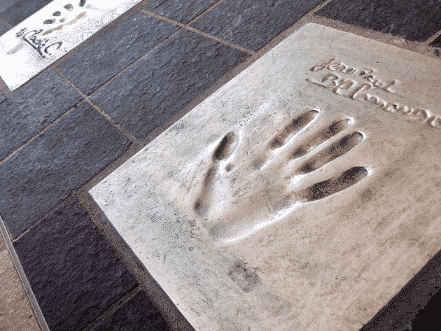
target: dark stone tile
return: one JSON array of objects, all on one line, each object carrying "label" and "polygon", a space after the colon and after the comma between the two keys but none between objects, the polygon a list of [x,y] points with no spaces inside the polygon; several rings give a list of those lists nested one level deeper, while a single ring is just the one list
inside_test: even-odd
[{"label": "dark stone tile", "polygon": [[9,26],[2,21],[0,19],[0,36],[1,36],[6,33],[10,29]]},{"label": "dark stone tile", "polygon": [[94,331],[148,331],[168,331],[170,330],[167,324],[164,320],[162,316],[150,301],[143,291],[141,291],[130,300],[97,328]]},{"label": "dark stone tile", "polygon": [[[3,101],[7,100],[6,99],[3,93],[1,91],[0,94],[0,105]],[[2,159],[1,154],[1,150],[0,153],[0,159]]]},{"label": "dark stone tile", "polygon": [[195,0],[191,1],[185,0],[151,0],[144,4],[141,8],[165,17],[172,19],[181,23],[186,24],[192,20],[220,0]]},{"label": "dark stone tile", "polygon": [[234,49],[188,30],[181,30],[169,39],[159,46],[90,97],[93,101],[137,138],[142,139],[189,103],[228,71],[248,57],[247,53]]},{"label": "dark stone tile", "polygon": [[439,36],[435,39],[435,40],[430,43],[430,46],[441,48],[441,35]]},{"label": "dark stone tile", "polygon": [[14,246],[29,282],[49,327],[51,331],[61,330],[81,331],[121,297],[138,285],[130,274],[114,255],[112,249],[106,242],[86,212],[77,201],[73,200],[50,215],[18,240],[14,242]]},{"label": "dark stone tile", "polygon": [[416,0],[412,1],[392,0],[333,0],[318,11],[315,14],[365,28],[402,37],[412,41],[423,41],[427,39],[440,29],[441,25],[441,1],[437,0]]},{"label": "dark stone tile", "polygon": [[164,40],[179,29],[179,27],[170,23],[140,12],[135,11],[116,25],[108,29],[104,33],[81,48],[75,53],[60,64],[58,67],[63,74],[82,91],[88,95],[94,91],[118,73]]},{"label": "dark stone tile", "polygon": [[53,0],[19,0],[11,5],[6,9],[0,13],[0,18],[2,19],[11,25],[14,26],[20,23],[44,7]]},{"label": "dark stone tile", "polygon": [[285,30],[324,0],[263,0],[259,1],[249,0],[225,0],[209,12],[190,25],[197,29],[248,49],[256,51],[265,45],[272,39]]},{"label": "dark stone tile", "polygon": [[9,8],[10,6],[19,1],[21,0],[0,0],[0,12],[2,12]]},{"label": "dark stone tile", "polygon": [[15,238],[51,210],[74,190],[78,189],[128,149],[131,141],[115,128],[100,114],[85,101],[75,109],[55,123],[35,139],[5,161],[0,166],[0,186],[2,190],[0,197],[0,214],[14,237]]},{"label": "dark stone tile", "polygon": [[0,160],[3,159],[12,152],[71,108],[81,100],[82,96],[76,91],[56,73],[52,70],[48,70],[28,85],[18,91],[4,102],[0,104]]},{"label": "dark stone tile", "polygon": [[441,324],[441,319],[439,315],[439,310],[441,306],[441,293],[439,290],[430,300],[426,306],[421,310],[419,312],[416,316],[416,318],[413,322],[412,327],[412,331],[423,331],[438,330]]}]

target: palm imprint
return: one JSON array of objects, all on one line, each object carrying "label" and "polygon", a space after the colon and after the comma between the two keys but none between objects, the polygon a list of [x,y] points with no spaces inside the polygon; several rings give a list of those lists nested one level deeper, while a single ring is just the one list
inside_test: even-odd
[{"label": "palm imprint", "polygon": [[343,156],[363,141],[364,135],[360,132],[351,130],[352,123],[351,119],[342,119],[310,134],[306,143],[296,144],[292,136],[306,134],[306,127],[319,116],[319,110],[312,109],[304,112],[294,118],[262,146],[253,146],[252,142],[240,138],[237,133],[228,132],[212,151],[209,168],[193,196],[192,209],[197,220],[201,223],[202,227],[214,241],[220,244],[234,243],[262,228],[281,219],[302,204],[326,198],[348,188],[360,181],[369,174],[365,166],[355,166],[344,171],[337,170],[336,175],[324,181],[317,182],[316,175],[324,166]]}]

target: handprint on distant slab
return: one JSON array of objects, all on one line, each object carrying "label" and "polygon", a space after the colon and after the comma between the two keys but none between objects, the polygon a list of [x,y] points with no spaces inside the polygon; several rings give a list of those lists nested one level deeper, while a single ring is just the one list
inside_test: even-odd
[{"label": "handprint on distant slab", "polygon": [[292,138],[296,135],[304,135],[307,127],[319,116],[320,110],[310,109],[293,118],[264,145],[255,147],[248,141],[239,139],[239,135],[234,132],[227,132],[212,150],[210,164],[204,177],[195,188],[188,189],[193,198],[191,209],[201,226],[216,243],[225,244],[236,242],[280,219],[302,204],[326,198],[350,187],[365,178],[369,173],[368,169],[362,165],[340,170],[332,177],[324,181],[317,182],[315,172],[336,159],[344,156],[364,140],[365,136],[360,132],[351,129],[353,123],[352,119],[344,118],[311,133],[308,142],[298,145]]}]

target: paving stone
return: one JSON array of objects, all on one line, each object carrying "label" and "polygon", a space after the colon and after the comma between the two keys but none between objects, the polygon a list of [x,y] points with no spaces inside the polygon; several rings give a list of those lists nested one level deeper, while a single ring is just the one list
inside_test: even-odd
[{"label": "paving stone", "polygon": [[0,12],[2,12],[4,11],[12,5],[17,2],[21,0],[0,0]]},{"label": "paving stone", "polygon": [[87,103],[85,102],[54,124],[30,143],[0,165],[0,185],[2,192],[0,199],[0,213],[4,221],[15,238],[69,195],[74,190],[79,188],[128,149],[131,141],[109,123],[106,119]]},{"label": "paving stone", "polygon": [[[441,114],[440,103],[441,67],[437,59],[317,24],[306,24],[202,102],[93,188],[89,192],[110,222],[193,327],[197,330],[309,330],[326,331],[359,330],[387,305],[441,247],[440,180]],[[395,323],[409,322],[407,314]],[[404,311],[415,311],[409,303]]]},{"label": "paving stone", "polygon": [[98,105],[107,113],[137,138],[142,139],[190,102],[232,68],[250,56],[244,52],[234,49],[188,30],[181,30],[103,87],[89,98]]},{"label": "paving stone", "polygon": [[120,298],[135,287],[137,283],[114,255],[112,249],[106,242],[82,206],[74,199],[53,213],[13,244],[35,296],[51,331],[60,330],[82,330]]},{"label": "paving stone", "polygon": [[137,11],[136,11],[116,25],[107,30],[94,40],[82,47],[58,66],[61,72],[85,94],[90,94],[107,81],[140,57],[146,53],[179,29],[177,26],[165,21]]},{"label": "paving stone", "polygon": [[9,26],[2,21],[0,19],[0,36],[1,36],[5,33],[10,29]]},{"label": "paving stone", "polygon": [[402,37],[412,41],[424,41],[430,37],[440,29],[441,25],[441,2],[438,0],[422,0],[412,1],[390,0],[373,0],[369,1],[361,0],[333,0],[314,14],[362,27]]},{"label": "paving stone", "polygon": [[6,9],[0,12],[0,18],[7,22],[12,26],[16,25],[23,21],[53,1],[51,0],[19,0],[11,5]]},{"label": "paving stone", "polygon": [[102,323],[95,331],[130,331],[134,330],[153,331],[169,331],[170,329],[160,313],[152,304],[143,291],[141,291],[137,294],[109,318]]},{"label": "paving stone", "polygon": [[225,0],[191,25],[192,27],[230,42],[248,49],[256,51],[265,45],[280,33],[285,30],[324,0],[300,0],[296,1],[286,0],[267,0],[263,1],[243,0]]},{"label": "paving stone", "polygon": [[191,1],[181,0],[152,0],[140,7],[149,11],[168,18],[172,19],[181,23],[186,24],[202,13],[219,0],[195,0]]},{"label": "paving stone", "polygon": [[0,330],[9,331],[40,331],[39,326],[15,268],[7,250],[0,250]]},{"label": "paving stone", "polygon": [[0,160],[4,158],[36,134],[47,126],[80,101],[82,97],[72,86],[65,81],[53,70],[48,70],[28,85],[0,104]]}]

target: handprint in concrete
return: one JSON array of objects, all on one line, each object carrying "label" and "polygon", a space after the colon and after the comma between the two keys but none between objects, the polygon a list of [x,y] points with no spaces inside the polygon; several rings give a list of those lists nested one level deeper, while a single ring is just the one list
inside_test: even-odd
[{"label": "handprint in concrete", "polygon": [[[366,166],[355,165],[348,169],[335,169],[335,175],[324,181],[317,181],[317,174],[326,165],[338,158],[347,157],[347,154],[365,139],[364,133],[351,129],[354,121],[346,117],[336,121],[323,128],[308,133],[306,129],[319,115],[320,111],[316,109],[309,109],[292,119],[280,129],[262,146],[254,146],[250,140],[241,139],[238,133],[227,132],[212,149],[209,169],[193,193],[192,209],[197,220],[210,237],[218,244],[229,244],[242,240],[260,229],[280,220],[295,209],[307,203],[327,198],[356,184],[370,174]],[[300,144],[296,143],[298,136],[305,138],[305,134],[309,137]]]}]

